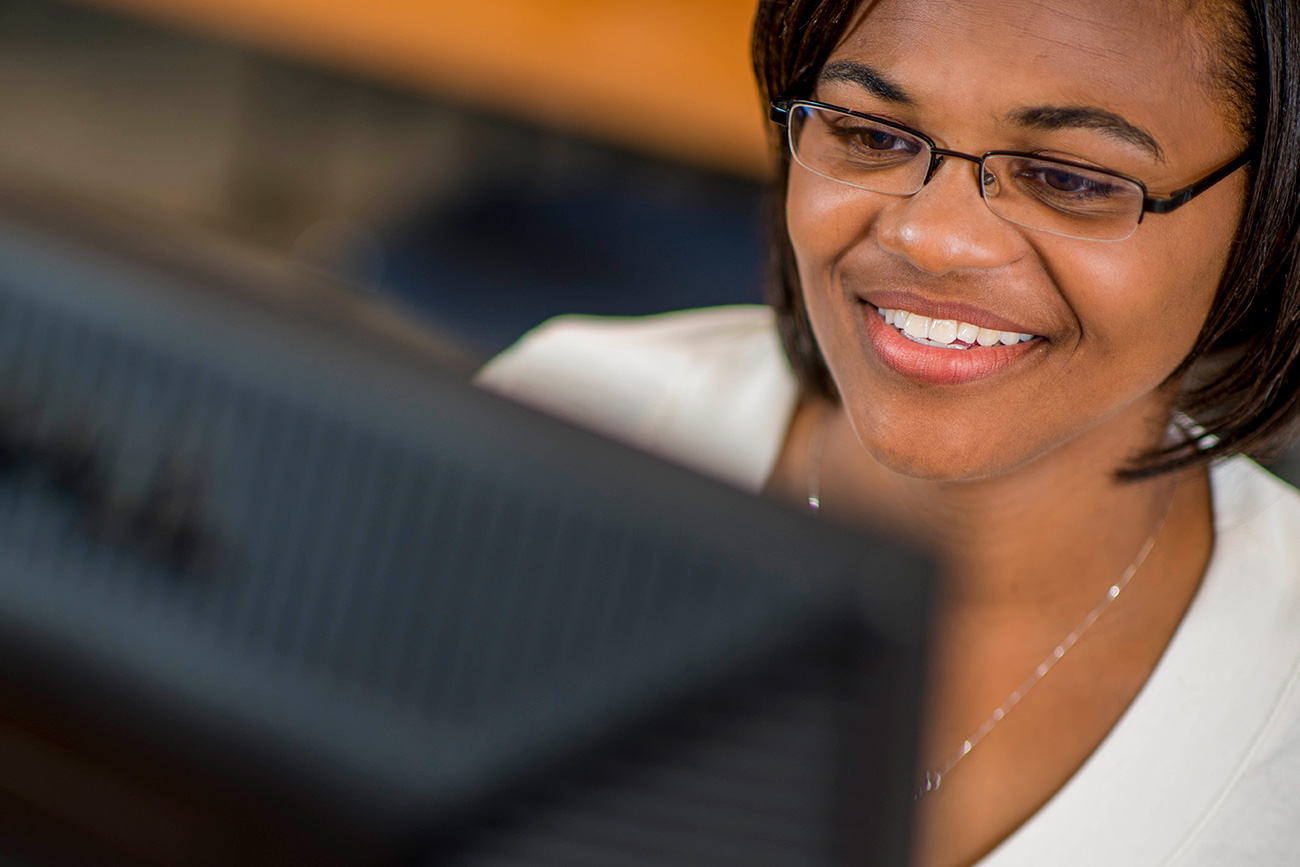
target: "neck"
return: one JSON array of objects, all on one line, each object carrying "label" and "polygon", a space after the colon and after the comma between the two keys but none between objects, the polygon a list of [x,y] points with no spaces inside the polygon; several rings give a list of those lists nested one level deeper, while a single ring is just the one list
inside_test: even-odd
[{"label": "neck", "polygon": [[[1182,618],[1208,562],[1213,535],[1208,476],[1200,469],[1138,482],[1121,482],[1115,473],[1134,453],[1134,443],[1158,443],[1164,425],[1137,419],[1104,424],[1012,471],[975,481],[952,482],[915,479],[889,471],[863,449],[842,409],[810,405],[797,414],[771,484],[773,492],[806,501],[810,452],[825,424],[820,477],[821,516],[838,522],[866,521],[881,530],[916,538],[948,564],[931,627],[918,763],[921,771],[944,772],[942,788],[919,802],[917,833],[923,851],[941,851],[947,840],[1000,839],[1031,815],[1073,774],[1111,728],[1151,673]],[[1128,571],[1151,538],[1156,541],[1127,586],[1062,656],[1055,656]],[[1061,659],[1027,697],[1018,693],[1048,658]],[[1002,709],[1016,697],[1005,724],[989,713]],[[965,758],[959,747],[974,736],[980,745]]]},{"label": "neck", "polygon": [[[862,518],[913,538],[935,552],[948,568],[947,600],[954,606],[1057,605],[1072,611],[1108,586],[1128,566],[1169,508],[1167,535],[1183,538],[1190,532],[1208,536],[1208,492],[1203,473],[1193,472],[1134,482],[1119,481],[1115,472],[1133,453],[1133,443],[1151,439],[1151,424],[1139,417],[1099,427],[1008,473],[974,481],[937,481],[902,477],[879,464],[861,447],[843,410],[836,409],[823,416],[826,434],[822,463],[822,500],[830,517]],[[1153,557],[1153,567],[1169,561],[1168,557]]]}]

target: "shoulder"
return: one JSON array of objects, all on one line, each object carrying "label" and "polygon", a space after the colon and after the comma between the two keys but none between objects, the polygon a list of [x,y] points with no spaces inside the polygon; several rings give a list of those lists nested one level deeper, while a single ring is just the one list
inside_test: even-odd
[{"label": "shoulder", "polygon": [[1186,847],[1187,864],[1288,863],[1300,844],[1300,829],[1293,819],[1300,814],[1300,788],[1289,782],[1300,777],[1300,492],[1243,456],[1226,461],[1211,470],[1216,528],[1214,556],[1192,613],[1199,619],[1195,635],[1204,646],[1201,676],[1216,687],[1213,700],[1233,708],[1223,718],[1214,743],[1205,746],[1234,757],[1231,781]]},{"label": "shoulder", "polygon": [[1210,470],[1215,526],[1215,551],[1212,566],[1234,567],[1234,572],[1246,566],[1253,571],[1263,570],[1285,572],[1285,586],[1294,592],[1300,592],[1300,492],[1246,457],[1236,457],[1216,465]]},{"label": "shoulder", "polygon": [[1274,641],[1267,650],[1256,649],[1276,660],[1292,660],[1288,665],[1300,671],[1300,492],[1246,457],[1240,455],[1213,466],[1210,473],[1215,531],[1213,553],[1191,613],[1201,612],[1227,633],[1247,628],[1253,641]]},{"label": "shoulder", "polygon": [[782,352],[771,309],[760,306],[731,306],[634,318],[567,316],[548,321],[491,361],[476,379],[483,387],[749,490],[761,489],[777,458],[797,399],[797,385]]}]

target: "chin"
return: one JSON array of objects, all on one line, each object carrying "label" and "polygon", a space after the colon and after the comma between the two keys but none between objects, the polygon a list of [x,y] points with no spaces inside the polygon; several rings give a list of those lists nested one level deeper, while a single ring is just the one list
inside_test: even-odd
[{"label": "chin", "polygon": [[1032,456],[1006,454],[993,435],[971,436],[970,430],[954,431],[933,427],[920,431],[893,430],[881,431],[855,421],[854,425],[859,441],[868,454],[882,467],[898,475],[923,481],[946,482],[977,481],[1007,473],[1032,460]]},{"label": "chin", "polygon": [[906,450],[885,450],[868,447],[867,451],[882,467],[898,475],[922,481],[945,482],[973,481],[999,474],[980,462],[951,455],[919,454]]}]

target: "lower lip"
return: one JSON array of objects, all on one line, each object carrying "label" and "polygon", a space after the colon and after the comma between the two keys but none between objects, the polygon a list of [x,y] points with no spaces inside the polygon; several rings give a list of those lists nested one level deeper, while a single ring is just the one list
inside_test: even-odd
[{"label": "lower lip", "polygon": [[917,343],[886,322],[875,307],[864,302],[862,306],[867,340],[877,356],[886,367],[911,380],[940,385],[961,385],[985,379],[1004,371],[1022,359],[1042,342],[1042,337],[1012,345],[976,346],[966,349],[949,349]]}]

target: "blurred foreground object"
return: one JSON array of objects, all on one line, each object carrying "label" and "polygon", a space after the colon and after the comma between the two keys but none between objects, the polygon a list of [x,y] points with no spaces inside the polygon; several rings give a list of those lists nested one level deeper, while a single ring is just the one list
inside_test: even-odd
[{"label": "blurred foreground object", "polygon": [[[257,864],[308,863],[783,865],[904,864],[929,567],[917,557],[702,479],[470,388],[457,354],[341,288],[235,267],[222,255],[179,257],[174,239],[81,229],[71,215],[12,212],[0,222],[0,364],[8,461],[0,478],[0,830],[11,854],[31,863]],[[261,274],[257,293],[238,283]]]}]

